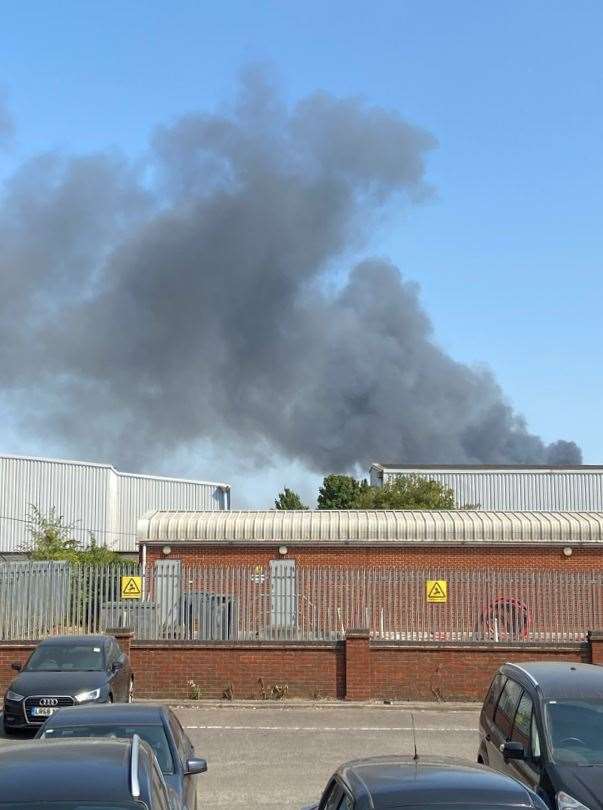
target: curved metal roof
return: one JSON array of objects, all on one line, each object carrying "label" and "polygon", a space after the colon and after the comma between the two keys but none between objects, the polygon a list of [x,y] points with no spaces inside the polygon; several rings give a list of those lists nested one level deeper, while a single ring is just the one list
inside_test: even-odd
[{"label": "curved metal roof", "polygon": [[603,544],[603,512],[494,512],[453,510],[437,511],[350,511],[336,510],[290,511],[266,510],[262,511],[207,511],[189,512],[161,511],[149,512],[138,522],[137,533],[139,542],[202,543],[272,543],[305,544],[315,542],[322,544],[413,544],[417,543],[466,544]]}]

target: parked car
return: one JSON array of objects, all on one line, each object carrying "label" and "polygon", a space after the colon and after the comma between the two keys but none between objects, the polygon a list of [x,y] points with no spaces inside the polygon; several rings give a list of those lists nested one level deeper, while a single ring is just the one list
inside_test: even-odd
[{"label": "parked car", "polygon": [[132,738],[135,734],[151,746],[167,783],[178,796],[184,809],[193,810],[197,807],[196,788],[193,776],[207,771],[207,761],[196,757],[192,744],[173,711],[167,707],[150,704],[116,705],[90,705],[61,709],[47,719],[36,735],[38,739],[53,741],[88,738]]},{"label": "parked car", "polygon": [[480,717],[480,740],[478,760],[497,770],[514,776],[543,796],[553,810],[596,810],[603,807],[603,668],[594,665],[554,662],[508,663],[498,670],[488,691]]},{"label": "parked car", "polygon": [[130,702],[133,698],[134,678],[129,659],[121,650],[114,636],[95,635],[48,638],[39,644],[23,667],[15,663],[11,667],[20,673],[10,684],[5,695],[3,721],[5,734],[21,729],[36,729],[59,708],[84,703]]},{"label": "parked car", "polygon": [[399,756],[383,756],[350,762],[341,766],[330,779],[319,803],[306,810],[375,810],[406,807],[410,810],[434,808],[434,810],[456,810],[469,807],[475,810],[546,810],[546,805],[537,795],[516,780],[481,766],[457,759]]},{"label": "parked car", "polygon": [[81,740],[42,744],[35,741],[2,747],[0,751],[0,806],[13,810],[46,810],[52,808],[66,810],[181,810],[177,796],[169,790],[150,747],[136,735],[132,740]]}]

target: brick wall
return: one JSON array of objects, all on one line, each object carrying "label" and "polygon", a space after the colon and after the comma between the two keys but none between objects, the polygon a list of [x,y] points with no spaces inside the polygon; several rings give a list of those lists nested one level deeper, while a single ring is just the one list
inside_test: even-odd
[{"label": "brick wall", "polygon": [[275,685],[287,685],[290,697],[335,698],[343,695],[345,690],[345,664],[343,643],[290,643],[284,644],[258,643],[253,644],[220,642],[201,644],[134,642],[132,646],[132,659],[136,677],[136,694],[141,697],[185,697],[189,695],[188,681],[192,680],[200,687],[203,698],[221,698],[230,687],[235,699],[261,699],[263,689],[267,692]]},{"label": "brick wall", "polygon": [[[200,688],[202,698],[222,698],[227,690],[236,699],[259,699],[275,685],[288,686],[288,697],[365,699],[482,700],[495,669],[507,661],[558,660],[577,662],[603,661],[601,635],[593,634],[591,643],[554,645],[518,645],[488,644],[481,645],[370,643],[366,631],[354,631],[345,643],[266,642],[250,643],[215,642],[211,643],[153,642],[134,641],[131,646],[131,656],[136,679],[136,692],[139,697],[154,698],[165,697],[184,698],[189,695],[188,681],[193,680]],[[12,661],[24,662],[35,645],[31,643],[0,642],[0,696],[16,673],[9,668]]]},{"label": "brick wall", "polygon": [[12,662],[24,664],[27,659],[35,647],[35,643],[31,642],[0,642],[0,700],[3,696],[4,692],[8,685],[17,674],[11,667]]},{"label": "brick wall", "polygon": [[204,698],[222,698],[230,685],[234,698],[261,698],[260,677],[267,692],[274,684],[288,686],[288,696],[310,698],[323,697],[353,700],[377,699],[422,700],[482,700],[495,670],[507,661],[556,660],[590,663],[590,648],[588,644],[540,645],[439,645],[384,643],[370,643],[365,631],[352,631],[344,644],[269,643],[241,644],[218,642],[211,644],[187,644],[135,642],[132,647],[132,655],[137,677],[137,694],[142,697],[187,697],[187,682],[192,679],[201,689]]},{"label": "brick wall", "polygon": [[[555,570],[567,572],[584,571],[603,571],[603,551],[595,548],[573,547],[573,554],[569,557],[564,556],[560,547],[535,546],[498,548],[490,546],[470,547],[443,546],[439,544],[408,547],[323,547],[311,546],[289,547],[287,555],[279,555],[278,546],[262,546],[251,544],[245,546],[173,545],[169,559],[179,559],[188,565],[267,565],[271,559],[295,559],[299,566],[330,565],[356,567],[382,566],[414,569],[428,567],[444,570]],[[162,544],[147,546],[147,561],[151,564],[158,559],[163,559]]]},{"label": "brick wall", "polygon": [[481,700],[485,694],[493,674],[500,666],[508,661],[518,662],[540,660],[548,660],[590,663],[588,647],[577,644],[559,648],[542,646],[519,649],[515,646],[488,645],[471,647],[417,646],[405,646],[389,644],[374,644],[370,649],[371,694],[373,698],[432,700]]}]

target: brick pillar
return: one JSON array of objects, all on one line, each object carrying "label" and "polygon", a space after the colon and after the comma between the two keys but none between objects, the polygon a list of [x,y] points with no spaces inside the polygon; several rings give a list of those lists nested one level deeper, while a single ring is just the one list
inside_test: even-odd
[{"label": "brick pillar", "polygon": [[350,630],[346,633],[345,648],[345,665],[346,679],[345,696],[347,700],[366,700],[371,698],[370,652],[368,628],[367,629]]},{"label": "brick pillar", "polygon": [[125,653],[129,658],[131,644],[134,634],[132,630],[125,628],[116,628],[112,629],[108,629],[104,632],[108,635],[115,637],[123,653]]},{"label": "brick pillar", "polygon": [[590,659],[592,664],[603,665],[603,630],[588,631],[588,641],[590,648]]}]

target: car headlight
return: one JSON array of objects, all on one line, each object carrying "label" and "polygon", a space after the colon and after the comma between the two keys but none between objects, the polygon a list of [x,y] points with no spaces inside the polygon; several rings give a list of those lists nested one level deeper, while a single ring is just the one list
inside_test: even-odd
[{"label": "car headlight", "polygon": [[5,700],[8,700],[18,702],[22,701],[25,697],[13,691],[9,690],[8,690],[5,695]]},{"label": "car headlight", "polygon": [[101,689],[100,688],[90,691],[84,691],[79,693],[75,695],[75,700],[80,703],[89,701],[96,700],[100,697]]},{"label": "car headlight", "polygon": [[559,791],[556,796],[558,810],[591,810],[586,806],[570,795],[562,791]]}]

